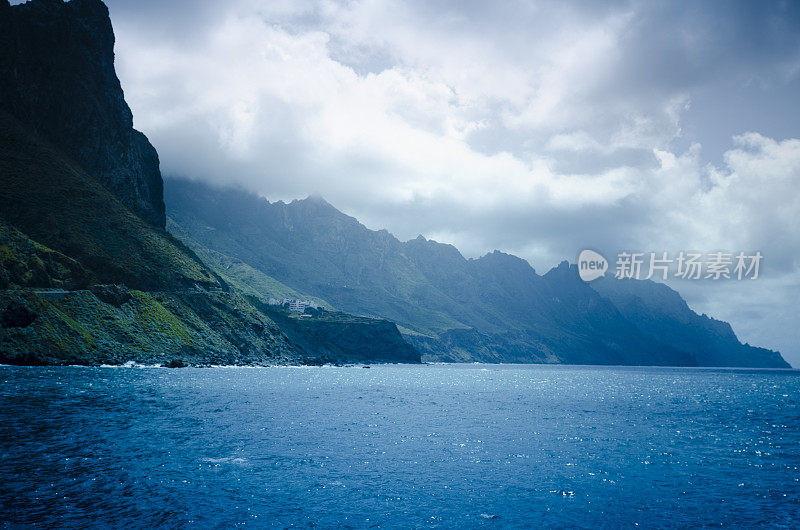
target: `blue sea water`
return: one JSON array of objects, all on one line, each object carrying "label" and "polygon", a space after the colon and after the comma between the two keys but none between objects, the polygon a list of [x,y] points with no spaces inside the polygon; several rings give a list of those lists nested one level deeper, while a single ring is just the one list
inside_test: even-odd
[{"label": "blue sea water", "polygon": [[6,526],[35,523],[48,527],[256,527],[385,528],[662,527],[797,527],[800,523],[800,382],[797,371],[626,368],[514,365],[386,365],[370,367],[184,368],[27,368],[0,366],[0,517]]}]

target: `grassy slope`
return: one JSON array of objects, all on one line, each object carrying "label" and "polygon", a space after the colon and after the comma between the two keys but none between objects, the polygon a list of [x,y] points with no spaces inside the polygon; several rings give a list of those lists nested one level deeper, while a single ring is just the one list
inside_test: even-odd
[{"label": "grassy slope", "polygon": [[[307,352],[313,352],[313,362],[420,362],[419,354],[403,337],[395,324],[387,320],[362,317],[336,311],[325,301],[290,288],[262,272],[249,266],[240,260],[206,248],[193,239],[178,225],[168,218],[167,228],[201,257],[203,261],[213,267],[223,280],[249,298],[253,305],[271,318],[295,345]],[[266,305],[270,297],[314,300],[326,309],[322,314],[314,317],[302,316],[282,308]]]},{"label": "grassy slope", "polygon": [[71,289],[84,288],[90,283],[93,276],[76,261],[60,253],[46,247],[32,240],[0,219],[0,290],[12,287],[30,287]]},{"label": "grassy slope", "polygon": [[198,284],[210,287],[221,287],[220,281],[192,252],[167,233],[153,228],[134,214],[60,151],[39,140],[12,118],[0,113],[0,215],[6,223],[19,229],[37,243],[73,258],[100,283],[124,283],[130,287],[142,289],[161,289]]},{"label": "grassy slope", "polygon": [[26,290],[0,290],[0,307],[7,307],[12,303],[22,304],[38,316],[30,326],[0,329],[0,358],[8,364],[119,364],[129,361],[158,365],[178,358],[188,364],[269,364],[297,362],[298,356],[274,323],[240,296],[222,292],[153,292],[131,291],[132,300],[118,307],[101,301],[89,291],[54,292]]},{"label": "grassy slope", "polygon": [[266,303],[270,297],[311,300],[328,309],[333,309],[331,305],[324,300],[311,296],[289,287],[275,279],[237,259],[205,247],[190,237],[186,231],[168,217],[167,222],[167,230],[185,244],[201,258],[203,262],[213,268],[224,281],[245,295],[252,296]]}]

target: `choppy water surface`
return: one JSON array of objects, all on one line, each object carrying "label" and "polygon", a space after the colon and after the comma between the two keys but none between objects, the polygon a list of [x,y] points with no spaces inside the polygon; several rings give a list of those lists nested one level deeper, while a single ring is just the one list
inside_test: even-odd
[{"label": "choppy water surface", "polygon": [[114,368],[0,368],[0,517],[8,524],[38,522],[48,526],[215,527],[245,526],[392,527],[660,527],[704,525],[796,527],[800,522],[800,378],[797,371],[724,370],[463,365],[373,367],[160,369]]}]

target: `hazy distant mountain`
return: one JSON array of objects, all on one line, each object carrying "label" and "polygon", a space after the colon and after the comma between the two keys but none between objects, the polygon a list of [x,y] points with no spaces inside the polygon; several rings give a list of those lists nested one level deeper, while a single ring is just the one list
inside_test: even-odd
[{"label": "hazy distant mountain", "polygon": [[591,283],[593,288],[613,302],[623,315],[644,333],[657,337],[669,337],[670,344],[684,351],[692,352],[700,366],[790,367],[777,352],[740,343],[729,323],[711,318],[704,314],[700,315],[693,312],[677,292],[665,285],[647,280],[640,281],[628,279],[601,278]]},{"label": "hazy distant mountain", "polygon": [[166,179],[165,196],[168,212],[183,232],[207,248],[234,257],[286,285],[322,298],[339,309],[357,314],[379,316],[396,322],[409,340],[431,360],[513,362],[556,362],[602,364],[787,366],[777,353],[742,345],[730,334],[714,333],[716,322],[692,313],[659,311],[661,286],[643,282],[635,287],[650,295],[638,297],[636,302],[653,312],[650,321],[631,309],[628,299],[610,285],[599,292],[579,279],[576,269],[565,262],[541,277],[522,259],[496,251],[478,259],[465,259],[455,247],[422,238],[401,242],[384,230],[373,232],[318,197],[286,203],[273,203],[240,190],[215,188],[188,180]]}]

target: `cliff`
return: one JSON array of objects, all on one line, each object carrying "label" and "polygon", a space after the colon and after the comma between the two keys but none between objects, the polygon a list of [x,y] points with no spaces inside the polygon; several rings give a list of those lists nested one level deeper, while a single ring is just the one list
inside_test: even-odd
[{"label": "cliff", "polygon": [[163,228],[165,223],[162,181],[157,153],[144,135],[133,128],[133,119],[114,69],[114,35],[106,6],[99,0],[34,0],[12,7],[7,0],[0,0],[0,109],[18,119],[34,132],[70,157],[90,175],[109,190],[126,206],[152,225]]},{"label": "cliff", "polygon": [[274,321],[293,343],[308,351],[318,353],[317,362],[356,363],[383,362],[406,363],[420,363],[420,353],[403,339],[395,324],[387,320],[359,317],[338,312],[325,311],[314,315],[292,313],[285,309],[274,307],[268,308],[256,303]]},{"label": "cliff", "polygon": [[694,356],[700,366],[726,366],[790,368],[778,352],[741,343],[729,323],[712,318],[704,314],[700,315],[691,310],[680,294],[666,285],[647,280],[617,279],[605,277],[592,282],[591,286],[599,293],[611,301],[627,319],[645,334],[656,337],[663,336],[670,337],[670,343]]}]

